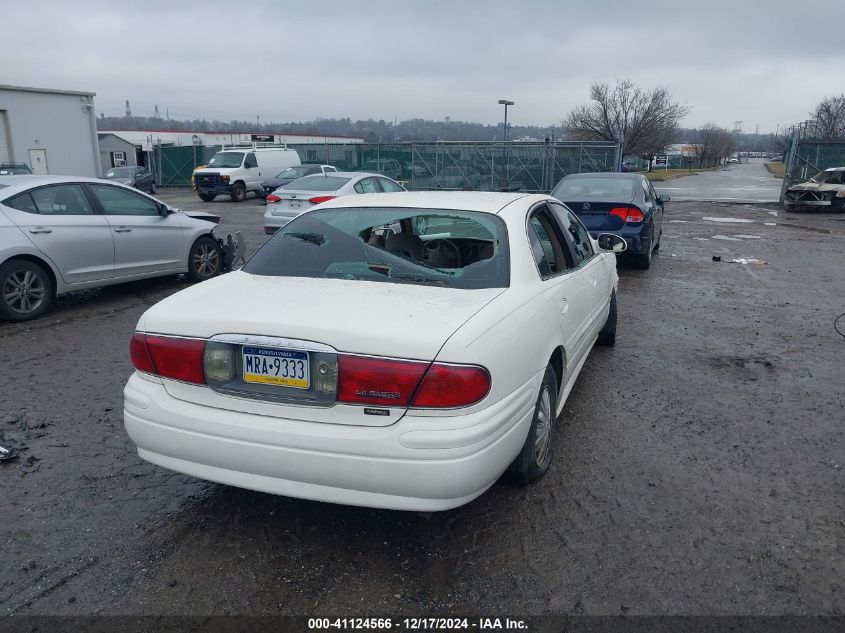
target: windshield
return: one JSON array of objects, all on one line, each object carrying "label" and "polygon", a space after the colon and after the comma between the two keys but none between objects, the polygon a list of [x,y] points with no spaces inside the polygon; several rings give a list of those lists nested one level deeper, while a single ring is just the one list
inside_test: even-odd
[{"label": "windshield", "polygon": [[816,183],[829,184],[845,184],[845,171],[821,171],[810,179]]},{"label": "windshield", "polygon": [[348,177],[328,176],[320,174],[314,174],[300,178],[284,186],[283,189],[302,191],[317,191],[322,192],[337,191],[352,179]]},{"label": "windshield", "polygon": [[584,178],[574,177],[563,179],[550,194],[562,201],[573,200],[579,200],[583,198],[610,198],[620,200],[631,200],[634,196],[634,180],[627,178],[601,177]]},{"label": "windshield", "polygon": [[235,168],[240,167],[245,153],[239,152],[217,152],[208,163],[208,167],[219,168]]},{"label": "windshield", "polygon": [[119,167],[110,169],[106,174],[106,178],[121,177],[131,177],[134,175],[135,169],[134,167]]},{"label": "windshield", "polygon": [[288,168],[282,172],[277,175],[276,178],[285,179],[295,179],[309,174],[315,168],[307,166],[297,166]]},{"label": "windshield", "polygon": [[247,273],[270,276],[324,278],[424,285],[469,289],[507,287],[509,283],[509,263],[506,228],[502,220],[494,215],[477,212],[410,208],[366,208],[320,209],[297,217],[274,235],[250,260],[243,269]]}]

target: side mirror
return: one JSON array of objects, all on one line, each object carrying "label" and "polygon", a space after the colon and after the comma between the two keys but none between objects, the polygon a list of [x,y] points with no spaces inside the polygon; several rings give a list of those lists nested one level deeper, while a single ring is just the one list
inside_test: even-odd
[{"label": "side mirror", "polygon": [[159,215],[164,217],[168,216],[171,212],[167,205],[163,204],[159,204],[158,207]]},{"label": "side mirror", "polygon": [[662,194],[658,196],[658,201],[662,204],[670,201],[670,196],[663,194]]},{"label": "side mirror", "polygon": [[627,249],[627,242],[620,236],[615,234],[603,233],[598,235],[597,240],[599,248],[603,251],[609,252],[620,253]]}]

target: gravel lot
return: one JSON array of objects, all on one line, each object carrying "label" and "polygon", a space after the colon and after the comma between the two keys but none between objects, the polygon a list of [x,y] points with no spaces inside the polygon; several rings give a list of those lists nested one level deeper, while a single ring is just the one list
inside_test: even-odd
[{"label": "gravel lot", "polygon": [[[0,464],[0,614],[445,614],[449,612],[555,614],[843,614],[845,603],[843,440],[845,340],[834,331],[834,318],[845,311],[845,216],[786,214],[775,206],[685,202],[669,204],[662,248],[650,271],[621,270],[617,347],[594,349],[566,406],[555,441],[556,459],[546,479],[524,490],[501,483],[467,507],[430,516],[345,507],[275,497],[200,481],[141,462],[122,427],[122,387],[131,370],[127,346],[137,318],[149,305],[187,285],[183,279],[166,278],[64,297],[44,319],[24,324],[0,323],[0,443],[25,447],[18,461]],[[253,251],[263,240],[260,201],[200,203],[190,191],[163,191],[160,197],[175,205],[223,214],[219,233],[241,229]],[[733,258],[753,258],[759,262],[730,263]]]}]

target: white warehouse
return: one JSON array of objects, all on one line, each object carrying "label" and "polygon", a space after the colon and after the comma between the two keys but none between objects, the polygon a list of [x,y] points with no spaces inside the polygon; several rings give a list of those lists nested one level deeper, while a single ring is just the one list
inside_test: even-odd
[{"label": "white warehouse", "polygon": [[35,174],[45,174],[96,177],[101,175],[94,103],[95,93],[4,85],[0,85],[0,163],[9,162],[26,163]]}]

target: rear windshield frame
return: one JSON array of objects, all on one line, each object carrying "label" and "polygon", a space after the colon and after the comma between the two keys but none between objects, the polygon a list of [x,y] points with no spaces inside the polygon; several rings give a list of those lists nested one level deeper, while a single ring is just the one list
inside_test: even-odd
[{"label": "rear windshield frame", "polygon": [[[506,223],[495,214],[469,210],[402,207],[337,207],[307,212],[295,218],[279,230],[243,265],[242,272],[261,276],[351,280],[409,284],[459,289],[506,288],[510,286],[510,259],[509,238]],[[380,231],[392,223],[413,222],[414,216],[427,216],[428,220],[451,216],[478,223],[478,227],[487,231],[490,238],[470,235],[451,236],[451,240],[463,240],[477,246],[480,254],[484,243],[494,242],[494,254],[457,267],[435,267],[417,259],[411,259],[364,239],[364,233]],[[355,212],[384,213],[385,221],[372,224],[367,220],[351,231],[330,224],[332,220],[341,225],[349,221]],[[442,239],[424,231],[418,234],[414,228],[412,232],[424,242]],[[320,262],[316,247],[326,247],[328,256]],[[286,267],[301,267],[286,272]],[[409,234],[404,226],[400,234]],[[462,252],[462,263],[467,260]]]}]

